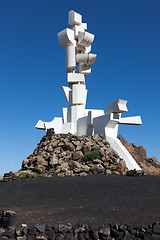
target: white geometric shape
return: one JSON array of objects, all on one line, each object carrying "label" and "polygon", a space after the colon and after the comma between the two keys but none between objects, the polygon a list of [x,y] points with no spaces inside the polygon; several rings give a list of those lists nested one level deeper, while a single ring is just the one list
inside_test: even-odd
[{"label": "white geometric shape", "polygon": [[61,133],[64,134],[72,133],[74,128],[74,125],[70,122],[68,123],[64,123],[62,126],[62,128]]},{"label": "white geometric shape", "polygon": [[87,29],[87,23],[82,23],[79,25],[82,29],[83,27],[86,31]]},{"label": "white geometric shape", "polygon": [[75,45],[74,32],[74,31],[68,28],[65,29],[58,33],[58,40],[60,44],[63,48],[67,48],[66,47]]},{"label": "white geometric shape", "polygon": [[118,133],[118,129],[119,125],[115,122],[112,122],[113,126],[113,128],[111,127],[105,127],[105,135],[107,136],[111,136],[112,137],[117,138]]},{"label": "white geometric shape", "polygon": [[93,125],[93,119],[97,117],[103,116],[104,114],[104,110],[90,109],[85,109],[85,116],[87,116],[87,125]]},{"label": "white geometric shape", "polygon": [[67,72],[71,72],[75,70],[76,69],[75,54],[75,47],[73,46],[69,46],[65,48],[66,52],[66,70]]},{"label": "white geometric shape", "polygon": [[120,124],[135,125],[141,125],[142,123],[141,117],[139,116],[133,116],[135,117],[130,117],[120,118],[119,123]]},{"label": "white geometric shape", "polygon": [[109,116],[105,115],[101,115],[103,116],[95,117],[93,120],[94,134],[101,134],[104,139],[105,136],[105,128],[109,120]]},{"label": "white geometric shape", "polygon": [[62,109],[63,113],[63,123],[66,123],[71,122],[71,109],[69,108],[64,108]]},{"label": "white geometric shape", "polygon": [[105,139],[106,135],[109,136],[117,137],[118,127],[118,121],[120,120],[117,120],[113,119],[113,117],[112,112],[111,114],[105,115],[99,117],[95,117],[93,120],[94,132],[96,134],[101,134]]},{"label": "white geometric shape", "polygon": [[52,128],[54,128],[55,134],[57,134],[61,133],[61,129],[62,127],[63,121],[61,117],[56,117],[50,122],[44,122],[45,124],[45,128],[46,130]]},{"label": "white geometric shape", "polygon": [[89,53],[91,50],[91,45],[88,47],[83,46],[78,44],[77,40],[76,42],[76,48],[75,49],[77,54],[80,53]]},{"label": "white geometric shape", "polygon": [[77,54],[80,53],[85,53],[86,51],[86,47],[78,44],[77,40],[76,42],[76,48],[75,49]]},{"label": "white geometric shape", "polygon": [[83,105],[74,105],[72,106],[71,107],[71,122],[72,122],[77,124],[77,120],[80,118],[83,118],[85,114],[85,106]]},{"label": "white geometric shape", "polygon": [[113,113],[118,113],[127,112],[128,110],[126,106],[127,102],[127,101],[119,99],[118,100],[111,102],[108,106],[106,112],[106,114]]},{"label": "white geometric shape", "polygon": [[80,136],[88,134],[87,133],[87,118],[89,117],[81,117],[83,118],[79,118],[77,122],[77,135]]},{"label": "white geometric shape", "polygon": [[72,10],[70,12],[69,10],[68,17],[68,24],[72,26],[75,25],[80,25],[82,22],[82,15],[81,15],[78,13]]},{"label": "white geometric shape", "polygon": [[80,63],[87,64],[89,59],[89,54],[87,53],[83,53],[81,54],[77,54],[76,57],[76,63]]},{"label": "white geometric shape", "polygon": [[104,111],[103,110],[89,109],[85,109],[85,117],[79,118],[77,124],[78,128],[77,126],[77,132],[78,136],[86,135],[88,136],[92,136],[94,134],[93,121],[94,118],[99,116],[104,115]]},{"label": "white geometric shape", "polygon": [[91,45],[93,41],[95,36],[93,34],[86,32],[79,32],[78,35],[78,44],[83,46],[88,47]]},{"label": "white geometric shape", "polygon": [[45,125],[43,121],[39,120],[35,126],[35,128],[45,130]]},{"label": "white geometric shape", "polygon": [[84,104],[85,106],[86,102],[86,97],[87,93],[86,86],[81,84],[73,84],[72,87],[72,104],[75,105],[80,105]]},{"label": "white geometric shape", "polygon": [[111,113],[106,115],[109,120],[107,124],[106,125],[107,128],[114,128],[119,122],[119,118],[116,117],[115,119],[115,113]]},{"label": "white geometric shape", "polygon": [[62,89],[63,91],[69,106],[72,104],[72,91],[69,87],[63,86],[62,85]]},{"label": "white geometric shape", "polygon": [[90,52],[89,56],[87,65],[88,64],[89,65],[94,64],[96,60],[97,54],[91,54]]},{"label": "white geometric shape", "polygon": [[[95,63],[97,55],[98,54],[94,54],[80,53],[82,54],[77,54],[76,57],[76,63],[81,63],[86,65],[90,65]],[[83,71],[82,69],[81,71]],[[84,69],[85,71],[85,68]]]},{"label": "white geometric shape", "polygon": [[44,122],[40,120],[38,122],[35,127],[38,129],[42,129],[47,131],[47,129],[54,128],[56,134],[61,133],[61,129],[63,122],[61,117],[56,117],[50,122]]},{"label": "white geometric shape", "polygon": [[128,170],[134,170],[134,169],[138,170],[142,170],[137,163],[133,158],[131,155],[120,141],[118,138],[115,138],[110,136],[106,136],[106,140],[109,142],[111,147],[117,152],[121,159],[122,158],[124,160],[127,166]]},{"label": "white geometric shape", "polygon": [[68,122],[67,119],[68,108],[62,108],[63,114],[63,124],[67,123]]},{"label": "white geometric shape", "polygon": [[85,47],[85,51],[83,52],[88,53],[91,51],[91,44],[89,47]]},{"label": "white geometric shape", "polygon": [[85,109],[85,105],[75,105],[71,106],[71,121],[74,125],[74,132],[71,133],[76,134],[77,134],[77,122],[79,118],[83,118],[84,117]]},{"label": "white geometric shape", "polygon": [[79,73],[68,73],[67,75],[67,79],[69,84],[76,83],[80,82],[84,84],[85,82],[85,78],[83,74]]},{"label": "white geometric shape", "polygon": [[80,26],[76,25],[71,28],[74,32],[75,39],[76,38],[78,38],[78,32],[84,32],[85,30],[85,29],[81,27],[81,24]]},{"label": "white geometric shape", "polygon": [[91,65],[79,64],[78,71],[82,74],[84,74],[84,76],[88,76],[91,72]]}]

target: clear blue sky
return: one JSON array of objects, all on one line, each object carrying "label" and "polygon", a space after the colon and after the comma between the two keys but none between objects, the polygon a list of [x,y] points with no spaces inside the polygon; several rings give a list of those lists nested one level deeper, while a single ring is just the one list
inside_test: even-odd
[{"label": "clear blue sky", "polygon": [[86,78],[86,83],[88,91],[87,107],[106,110],[107,105],[112,101],[120,98],[128,101],[128,105],[129,112],[123,115],[127,116],[142,115],[143,126],[120,126],[119,131],[129,142],[133,142],[137,145],[144,145],[149,156],[156,156],[160,161],[160,140],[159,142],[160,130],[159,122],[160,116],[159,98],[160,86],[160,0],[129,0],[69,1],[37,0],[0,0],[0,101],[1,105],[0,124],[0,175],[7,171],[15,171],[19,169],[24,158],[31,154],[45,132],[35,129],[34,127],[38,120],[50,121],[56,116],[62,116],[62,107],[68,107],[61,88],[62,84],[67,86],[65,67],[65,52],[58,43],[57,36],[58,32],[69,26],[67,20],[69,10],[73,10],[83,15],[83,22],[88,22],[88,31],[96,35],[92,48],[92,53],[98,54],[96,63],[92,68],[92,74]]}]

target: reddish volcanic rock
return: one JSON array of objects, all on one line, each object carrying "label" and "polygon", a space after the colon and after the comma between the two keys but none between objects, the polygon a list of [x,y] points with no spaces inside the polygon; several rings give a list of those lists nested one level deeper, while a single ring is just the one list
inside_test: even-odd
[{"label": "reddish volcanic rock", "polygon": [[160,175],[160,162],[157,161],[156,157],[150,157],[152,158],[147,157],[146,152],[146,151],[145,147],[141,145],[138,148],[135,144],[127,142],[120,134],[118,137],[119,139],[125,147],[130,153],[132,156],[140,166],[144,172],[145,174],[154,175]]}]

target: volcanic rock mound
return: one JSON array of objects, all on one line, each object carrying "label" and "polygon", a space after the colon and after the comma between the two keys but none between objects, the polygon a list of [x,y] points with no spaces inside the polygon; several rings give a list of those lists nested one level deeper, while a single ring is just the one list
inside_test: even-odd
[{"label": "volcanic rock mound", "polygon": [[[25,159],[22,164],[22,171],[28,174],[32,174],[34,173],[39,174],[42,176],[76,176],[74,175],[84,176],[90,174],[121,174],[125,175],[127,171],[127,168],[125,163],[119,156],[110,146],[108,142],[102,138],[102,136],[97,134],[93,136],[77,136],[70,134],[55,134],[51,129],[42,139],[32,154]],[[22,173],[20,170],[18,174]]]}]

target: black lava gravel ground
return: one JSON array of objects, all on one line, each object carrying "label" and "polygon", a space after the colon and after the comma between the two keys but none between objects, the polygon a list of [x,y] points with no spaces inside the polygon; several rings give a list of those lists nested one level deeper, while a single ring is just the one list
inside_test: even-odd
[{"label": "black lava gravel ground", "polygon": [[17,223],[26,223],[30,224],[41,223],[48,223],[52,224],[65,223],[80,223],[100,226],[105,223],[117,223],[130,224],[135,226],[141,224],[147,225],[155,221],[160,221],[160,176],[126,177],[128,176],[111,175],[107,176],[103,175],[92,175],[94,176],[78,177],[64,177],[27,179],[17,180],[10,182],[0,182],[0,209],[7,210],[11,210],[16,212],[17,219]]}]

